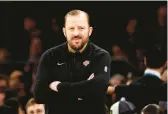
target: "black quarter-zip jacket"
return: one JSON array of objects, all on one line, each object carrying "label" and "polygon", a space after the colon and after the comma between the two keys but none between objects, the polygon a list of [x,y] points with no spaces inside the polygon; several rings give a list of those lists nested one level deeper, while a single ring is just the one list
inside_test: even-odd
[{"label": "black quarter-zip jacket", "polygon": [[[34,93],[34,97],[37,103],[45,104],[46,114],[105,114],[106,112],[104,104],[105,104],[105,94],[108,87],[108,83],[110,75],[110,70],[111,58],[108,52],[89,41],[85,49],[82,53],[72,53],[68,51],[68,47],[66,42],[58,46],[52,48],[46,51],[42,56],[40,60],[36,76],[34,88],[33,93]],[[54,81],[60,81],[61,83],[57,85],[58,92],[53,91],[49,88],[49,84]],[[94,77],[90,80],[87,79],[94,73]]]}]

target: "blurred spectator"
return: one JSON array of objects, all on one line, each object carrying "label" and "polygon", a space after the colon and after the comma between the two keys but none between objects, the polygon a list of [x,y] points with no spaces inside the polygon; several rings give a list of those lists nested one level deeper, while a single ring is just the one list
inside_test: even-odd
[{"label": "blurred spectator", "polygon": [[128,51],[128,53],[130,57],[131,60],[132,58],[132,61],[137,68],[144,69],[144,65],[142,59],[143,61],[143,52],[139,47],[139,45],[142,45],[142,43],[139,39],[138,40],[136,36],[137,34],[137,28],[138,20],[135,18],[130,18],[127,24],[126,29],[127,34],[125,34],[127,38],[128,42],[127,40],[126,43],[130,44],[126,46],[130,47],[127,49],[131,51]]},{"label": "blurred spectator", "polygon": [[[130,84],[128,85],[120,85],[115,87],[109,87],[108,90],[112,92],[111,93],[115,92],[117,101],[118,100],[122,97],[126,97],[127,99],[128,100],[135,104],[136,107],[138,112],[146,105],[150,103],[154,103],[158,104],[160,100],[161,101],[166,101],[167,99],[166,91],[168,90],[166,89],[167,85],[168,84],[161,80],[161,76],[167,65],[167,59],[166,54],[164,49],[161,49],[157,47],[154,46],[150,48],[146,54],[146,56],[144,60],[146,67],[147,67],[144,73],[144,76],[141,77],[136,80]],[[158,55],[160,56],[155,56]]]},{"label": "blurred spectator", "polygon": [[5,88],[4,87],[0,87],[0,108],[3,104],[4,106],[5,94]]},{"label": "blurred spectator", "polygon": [[45,111],[44,104],[37,104],[35,100],[33,99],[35,98],[31,98],[27,103],[25,109],[26,109],[26,113],[29,114],[45,114]]},{"label": "blurred spectator", "polygon": [[59,27],[57,23],[57,20],[54,18],[52,18],[52,29],[54,32],[58,32],[60,28]]},{"label": "blurred spectator", "polygon": [[162,47],[167,45],[167,4],[163,5],[161,5],[157,10],[154,15],[154,16],[151,15],[148,20],[146,17],[144,21],[144,25],[140,25],[144,27],[141,27],[141,31],[138,37],[142,39],[143,39],[143,44],[141,45],[145,51],[146,50],[151,47],[149,46],[156,45],[161,48],[162,48]]},{"label": "blurred spectator", "polygon": [[122,58],[126,60],[132,65],[137,68],[137,63],[136,52],[134,48],[135,47],[130,46],[133,45],[129,43],[131,42],[125,41],[121,41],[116,44],[112,46],[112,56],[118,58]]},{"label": "blurred spectator", "polygon": [[126,85],[128,85],[135,81],[137,78],[138,80],[138,76],[133,75],[130,71],[127,75],[127,80]]},{"label": "blurred spectator", "polygon": [[32,38],[35,37],[39,37],[41,35],[41,31],[37,28],[35,19],[34,19],[31,17],[25,17],[24,20],[24,32],[21,37],[16,37],[13,39],[12,40],[10,46],[10,52],[13,52],[11,53],[12,59],[12,60],[19,61],[27,61],[29,56],[29,48],[31,41]]},{"label": "blurred spectator", "polygon": [[34,59],[39,58],[40,55],[41,57],[42,49],[42,44],[41,39],[37,37],[33,37],[31,40],[30,48],[29,55],[29,59]]},{"label": "blurred spectator", "polygon": [[38,29],[33,29],[35,30],[31,30],[30,33],[30,39],[32,39],[34,37],[39,37],[41,35],[41,31]]},{"label": "blurred spectator", "polygon": [[163,109],[156,104],[150,104],[146,106],[142,109],[141,114],[165,114]]},{"label": "blurred spectator", "polygon": [[24,110],[20,107],[19,108],[18,114],[26,114]]},{"label": "blurred spectator", "polygon": [[126,28],[126,30],[128,34],[129,35],[128,40],[134,44],[135,41],[133,40],[135,40],[133,34],[134,36],[136,26],[137,24],[137,20],[135,18],[131,18],[128,22]]},{"label": "blurred spectator", "polygon": [[30,49],[29,54],[29,58],[25,67],[24,70],[26,74],[25,77],[26,80],[27,78],[27,82],[24,83],[28,85],[25,86],[29,88],[25,88],[30,90],[29,91],[30,93],[31,89],[30,87],[32,87],[35,77],[37,68],[39,62],[40,56],[41,58],[42,50],[43,50],[42,47],[42,43],[40,38],[39,37],[35,37],[31,39]]},{"label": "blurred spectator", "polygon": [[8,81],[6,76],[4,75],[0,75],[0,114],[17,114],[17,111],[13,109],[15,108],[11,107],[10,106],[5,104],[6,96],[6,92],[8,85]]},{"label": "blurred spectator", "polygon": [[42,32],[38,29],[36,20],[34,19],[36,18],[30,17],[25,17],[24,20],[24,29],[27,33],[29,37],[29,39],[33,38],[34,37],[39,37],[41,33]]},{"label": "blurred spectator", "polygon": [[[126,76],[125,76],[121,74],[114,74],[109,81],[109,85],[113,86],[117,86],[121,84],[126,84],[127,79]],[[110,108],[112,104],[116,102],[116,95],[114,94],[110,95],[106,95],[107,99],[106,104],[108,108]]]},{"label": "blurred spectator", "polygon": [[25,90],[25,86],[24,81],[25,81],[24,79],[24,75],[22,71],[14,70],[10,75],[9,81],[10,89],[8,92],[8,97],[11,98],[16,98],[19,102],[21,107],[24,107],[26,103],[29,98],[29,97],[26,92]]},{"label": "blurred spectator", "polygon": [[136,49],[136,56],[138,64],[137,62],[138,66],[138,68],[142,71],[146,70],[145,69],[144,60],[143,62],[144,56],[143,50],[139,49]]},{"label": "blurred spectator", "polygon": [[127,54],[123,51],[119,45],[116,45],[112,46],[112,56],[121,57],[126,58],[124,59],[128,59]]},{"label": "blurred spectator", "polygon": [[157,44],[162,46],[165,42],[166,41],[167,33],[167,9],[166,5],[162,5],[164,6],[160,6],[158,9],[158,13],[157,11],[158,15],[158,26],[159,24],[158,29],[158,40]]},{"label": "blurred spectator", "polygon": [[121,100],[115,103],[111,106],[110,111],[111,113],[109,114],[137,114],[135,109],[137,108],[134,106],[135,105],[130,102],[125,100],[125,98],[121,98]]},{"label": "blurred spectator", "polygon": [[[159,103],[159,107],[163,109],[164,113],[165,114],[167,114],[167,108],[168,104],[167,106],[167,101],[160,101]],[[166,86],[166,88],[167,88],[167,87]]]},{"label": "blurred spectator", "polygon": [[13,111],[16,112],[18,113],[16,114],[24,114],[24,110],[23,109],[19,103],[19,102],[16,98],[12,97],[8,99],[6,99],[5,104],[6,105],[12,107]]},{"label": "blurred spectator", "polygon": [[8,77],[6,75],[0,74],[0,87],[2,87],[7,88],[8,86]]},{"label": "blurred spectator", "polygon": [[30,17],[25,17],[24,20],[24,28],[29,34],[29,38],[35,37],[39,37],[41,33],[41,32],[37,27],[37,25],[35,19],[34,19]]},{"label": "blurred spectator", "polygon": [[36,23],[34,19],[30,17],[26,17],[25,19],[24,17],[24,29],[28,31],[29,31],[35,28],[36,27]]},{"label": "blurred spectator", "polygon": [[126,78],[126,77],[120,74],[116,74],[112,76],[109,82],[111,84],[109,85],[116,86],[122,84],[126,84],[127,79]]},{"label": "blurred spectator", "polygon": [[8,60],[9,54],[9,52],[4,48],[0,48],[0,64],[3,63]]},{"label": "blurred spectator", "polygon": [[0,114],[17,114],[17,112],[16,112],[10,107],[5,104],[5,96],[6,98],[5,88],[4,87],[0,87]]},{"label": "blurred spectator", "polygon": [[9,87],[12,89],[16,89],[20,88],[21,84],[20,85],[21,81],[22,80],[20,80],[23,75],[23,72],[21,71],[16,70],[12,72],[9,77]]}]

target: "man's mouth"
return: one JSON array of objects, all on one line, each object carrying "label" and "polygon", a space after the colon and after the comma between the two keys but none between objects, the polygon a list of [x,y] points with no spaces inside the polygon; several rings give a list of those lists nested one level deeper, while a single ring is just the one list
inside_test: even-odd
[{"label": "man's mouth", "polygon": [[81,40],[81,38],[74,38],[71,40],[76,41],[77,41],[77,42]]}]

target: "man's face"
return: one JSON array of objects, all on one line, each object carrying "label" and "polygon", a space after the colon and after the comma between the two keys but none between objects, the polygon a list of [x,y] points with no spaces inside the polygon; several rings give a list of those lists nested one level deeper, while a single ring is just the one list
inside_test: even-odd
[{"label": "man's face", "polygon": [[35,27],[36,25],[35,21],[33,19],[29,18],[25,18],[24,21],[24,28],[27,30],[29,30]]},{"label": "man's face", "polygon": [[20,73],[22,72],[17,71],[13,71],[11,75],[10,74],[9,83],[10,88],[18,88],[18,87],[20,83],[20,78],[22,74]]},{"label": "man's face", "polygon": [[4,80],[0,80],[0,87],[7,87],[7,82]]},{"label": "man's face", "polygon": [[27,114],[45,114],[45,112],[44,105],[42,104],[36,104],[29,106],[27,109]]},{"label": "man's face", "polygon": [[73,50],[78,51],[83,48],[83,46],[87,43],[92,32],[92,27],[90,27],[88,23],[88,19],[85,13],[80,13],[79,15],[73,16],[68,15],[66,19],[65,27],[63,29],[64,34],[67,39],[69,45]]},{"label": "man's face", "polygon": [[5,94],[4,92],[0,92],[0,106],[4,104]]},{"label": "man's face", "polygon": [[5,87],[7,87],[7,82],[4,80],[0,80],[0,106],[4,104],[5,94],[2,89]]}]

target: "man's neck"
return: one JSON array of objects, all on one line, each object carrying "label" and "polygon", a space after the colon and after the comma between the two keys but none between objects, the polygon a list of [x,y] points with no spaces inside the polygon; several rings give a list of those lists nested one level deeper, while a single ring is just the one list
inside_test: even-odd
[{"label": "man's neck", "polygon": [[161,70],[159,69],[152,69],[154,68],[150,69],[152,68],[147,68],[144,73],[144,75],[145,75],[149,74],[154,75],[160,79],[161,79]]},{"label": "man's neck", "polygon": [[161,74],[162,71],[161,68],[148,68],[147,66],[146,70],[153,70]]},{"label": "man's neck", "polygon": [[162,69],[164,68],[148,68],[147,66],[146,70],[152,70],[157,72],[161,75],[162,75],[164,70]]},{"label": "man's neck", "polygon": [[[68,45],[68,48],[69,52],[76,53],[77,51],[76,51],[70,47],[69,43]],[[79,50],[80,53],[82,53],[85,49],[88,43],[86,43],[83,47],[83,48]]]}]

